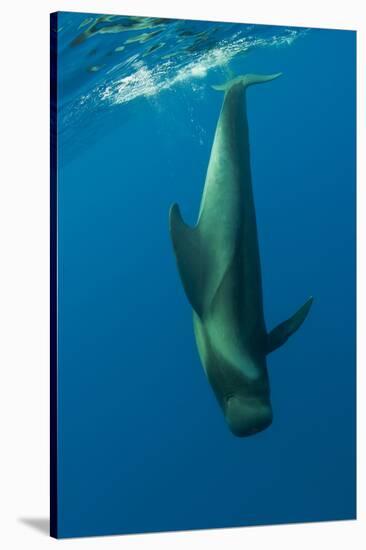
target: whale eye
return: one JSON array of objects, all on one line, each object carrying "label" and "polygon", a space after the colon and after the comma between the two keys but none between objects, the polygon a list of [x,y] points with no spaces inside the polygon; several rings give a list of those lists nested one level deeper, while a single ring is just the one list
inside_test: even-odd
[{"label": "whale eye", "polygon": [[235,394],[234,393],[230,393],[225,395],[225,399],[226,403],[228,403],[230,399],[234,398],[235,396]]}]

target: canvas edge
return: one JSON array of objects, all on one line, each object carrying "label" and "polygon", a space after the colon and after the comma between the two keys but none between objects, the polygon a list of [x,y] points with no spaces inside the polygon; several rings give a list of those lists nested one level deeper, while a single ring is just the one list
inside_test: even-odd
[{"label": "canvas edge", "polygon": [[50,16],[50,536],[58,539],[58,427],[57,410],[58,406],[57,391],[57,304],[57,188],[57,107],[58,95],[57,91],[58,85],[57,55],[58,45],[57,29],[58,25],[58,12],[52,12]]}]

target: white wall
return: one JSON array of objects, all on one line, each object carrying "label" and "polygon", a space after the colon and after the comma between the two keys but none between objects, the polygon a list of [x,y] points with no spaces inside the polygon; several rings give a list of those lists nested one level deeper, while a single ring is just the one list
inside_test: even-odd
[{"label": "white wall", "polygon": [[361,541],[365,534],[365,424],[365,345],[362,339],[366,324],[364,311],[365,291],[361,282],[366,280],[365,267],[365,223],[361,215],[365,207],[365,103],[359,104],[359,154],[358,205],[359,244],[359,376],[358,384],[359,432],[359,498],[357,522],[346,522],[204,531],[188,533],[109,537],[56,542],[23,522],[21,518],[48,518],[48,502],[48,276],[49,87],[48,78],[49,12],[57,10],[85,11],[264,23],[358,29],[359,100],[365,99],[365,19],[361,0],[302,0],[268,0],[207,2],[188,0],[177,2],[165,0],[48,0],[26,1],[13,0],[2,4],[0,27],[0,77],[1,81],[0,122],[1,139],[0,182],[0,546],[6,550],[16,549],[39,550],[57,544],[67,544],[68,548],[95,547],[142,549],[200,548],[207,544],[213,549],[226,547],[251,549],[278,548],[285,550],[329,547],[333,549],[358,549],[364,547]]}]

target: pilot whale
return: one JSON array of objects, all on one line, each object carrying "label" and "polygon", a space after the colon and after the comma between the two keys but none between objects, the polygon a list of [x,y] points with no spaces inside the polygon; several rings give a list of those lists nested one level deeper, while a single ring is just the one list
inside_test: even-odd
[{"label": "pilot whale", "polygon": [[251,177],[249,136],[246,106],[246,89],[253,84],[268,82],[278,77],[281,73],[269,75],[247,74],[213,87],[224,92],[224,98],[214,138],[197,223],[193,228],[184,223],[177,203],[170,208],[170,232],[179,273],[187,298],[193,309],[193,327],[200,358],[208,380],[222,409],[229,428],[234,435],[242,437],[257,433],[269,427],[273,420],[266,356],[283,344],[301,325],[309,312],[312,302],[312,297],[292,316],[267,333],[264,319],[260,260]]}]

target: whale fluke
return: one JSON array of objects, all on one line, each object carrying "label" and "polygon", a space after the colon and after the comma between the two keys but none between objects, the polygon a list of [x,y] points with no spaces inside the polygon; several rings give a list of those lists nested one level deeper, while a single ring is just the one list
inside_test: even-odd
[{"label": "whale fluke", "polygon": [[302,324],[307,316],[313,302],[313,297],[310,297],[293,316],[288,319],[280,324],[276,327],[268,334],[267,339],[267,354],[275,350],[284,344],[293,333],[295,333]]},{"label": "whale fluke", "polygon": [[245,88],[251,85],[271,81],[277,78],[283,74],[280,71],[279,73],[269,74],[271,75],[253,74],[247,74],[238,76],[222,84],[212,86],[213,89],[226,92],[231,89],[234,85],[242,84]]}]

